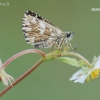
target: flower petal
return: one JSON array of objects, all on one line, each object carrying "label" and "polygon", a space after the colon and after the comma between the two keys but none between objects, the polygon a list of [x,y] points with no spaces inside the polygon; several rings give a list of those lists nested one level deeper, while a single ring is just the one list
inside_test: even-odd
[{"label": "flower petal", "polygon": [[4,69],[2,67],[0,70],[0,78],[4,85],[7,86],[8,86],[8,82],[9,80],[10,84],[12,84],[11,81],[14,81],[13,77],[12,77],[6,73]]},{"label": "flower petal", "polygon": [[0,69],[2,66],[2,62],[0,58]]},{"label": "flower petal", "polygon": [[11,85],[12,85],[12,81],[11,83],[12,80],[14,83],[14,78],[11,76],[7,74],[7,78]]},{"label": "flower petal", "polygon": [[[83,69],[81,69],[74,74],[73,75],[70,79],[70,81],[74,80],[74,83],[80,82],[78,83],[84,83],[89,74],[90,74],[91,70],[90,71],[87,67],[83,67]],[[85,71],[84,72],[84,70],[85,70]],[[87,71],[88,71],[88,72],[87,73]]]},{"label": "flower petal", "polygon": [[6,76],[6,72],[2,69],[0,69],[0,77],[2,81],[5,86],[8,86],[8,80]]},{"label": "flower petal", "polygon": [[81,69],[74,74],[72,76],[70,79],[70,81],[75,80],[79,78],[79,75],[82,75],[83,73],[82,69]]},{"label": "flower petal", "polygon": [[8,82],[10,82],[11,85],[13,83],[10,81],[14,81],[14,78],[9,75],[5,72],[4,68],[2,68],[2,63],[0,58],[0,81],[2,81],[5,86],[8,86]]},{"label": "flower petal", "polygon": [[80,82],[78,83],[84,83],[87,77],[87,74],[85,74],[81,76],[76,80],[75,79],[74,83]]},{"label": "flower petal", "polygon": [[2,76],[1,79],[4,85],[7,86],[8,86],[8,80],[6,76]]},{"label": "flower petal", "polygon": [[97,61],[94,66],[94,69],[98,68],[99,70],[100,68],[100,56],[99,56]]}]

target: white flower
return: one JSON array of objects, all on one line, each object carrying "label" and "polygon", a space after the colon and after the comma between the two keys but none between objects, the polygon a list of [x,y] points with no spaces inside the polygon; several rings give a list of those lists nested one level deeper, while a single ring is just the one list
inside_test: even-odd
[{"label": "white flower", "polygon": [[70,79],[70,81],[74,80],[74,83],[80,82],[78,83],[84,83],[86,79],[88,82],[90,78],[89,77],[90,75],[92,79],[97,78],[99,76],[100,70],[100,57],[98,57],[93,67],[93,68],[84,67],[80,70],[78,71],[74,74],[73,75]]},{"label": "white flower", "polygon": [[7,85],[8,87],[8,80],[12,85],[11,81],[14,81],[13,77],[12,77],[6,73],[4,69],[2,67],[2,63],[0,58],[0,79],[6,87]]}]

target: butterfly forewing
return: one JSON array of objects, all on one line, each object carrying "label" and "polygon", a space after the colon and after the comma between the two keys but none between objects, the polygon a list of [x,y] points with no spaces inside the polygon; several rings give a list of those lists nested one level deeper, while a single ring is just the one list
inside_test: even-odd
[{"label": "butterfly forewing", "polygon": [[58,28],[51,23],[47,20],[39,15],[31,11],[27,11],[24,15],[23,21],[22,24],[22,29],[25,36],[25,39],[27,43],[32,45],[36,48],[48,48],[52,47],[55,42],[56,41],[58,36],[60,36],[63,32]]}]

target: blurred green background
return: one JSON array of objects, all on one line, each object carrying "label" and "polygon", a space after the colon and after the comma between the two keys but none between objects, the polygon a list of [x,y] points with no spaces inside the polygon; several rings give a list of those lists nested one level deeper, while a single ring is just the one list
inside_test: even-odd
[{"label": "blurred green background", "polygon": [[[3,63],[4,62],[8,59],[8,58],[17,53],[23,50],[28,49],[32,49],[32,46],[29,45],[25,42],[22,30],[22,21],[23,15],[27,10],[31,10],[39,14],[63,30],[69,30],[75,32],[74,38],[74,42],[77,46],[77,50],[74,52],[76,52],[82,55],[86,58],[91,62],[94,55],[98,56],[100,53],[100,11],[94,11],[96,12],[91,11],[91,8],[100,8],[100,0],[22,0],[24,1],[18,0],[0,0],[1,3],[9,2],[9,6],[0,6],[0,57]],[[94,80],[90,80],[90,82],[82,84],[71,82],[70,83],[69,78],[80,68],[76,68],[67,64],[61,62],[57,60],[53,60],[55,61],[49,61],[44,63],[33,72],[26,78],[14,87],[4,95],[0,99],[1,100],[96,100],[100,98],[100,77]],[[39,60],[40,56],[37,54],[30,53],[32,54],[27,54],[23,56],[22,56],[14,61],[6,68],[6,72],[12,76],[16,79],[21,75],[34,64]],[[4,89],[5,87],[1,82],[0,85],[0,91]],[[45,53],[50,52],[50,50],[44,50]]]}]

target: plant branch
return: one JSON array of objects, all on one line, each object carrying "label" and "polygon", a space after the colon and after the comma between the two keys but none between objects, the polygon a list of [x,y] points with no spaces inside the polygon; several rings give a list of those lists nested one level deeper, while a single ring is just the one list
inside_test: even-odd
[{"label": "plant branch", "polygon": [[56,51],[46,54],[39,50],[32,49],[28,49],[30,50],[27,50],[20,52],[13,56],[5,62],[2,66],[4,68],[11,62],[18,57],[27,53],[29,53],[33,52],[41,54],[42,58],[32,67],[26,72],[21,76],[11,85],[4,89],[0,94],[0,96],[4,96],[2,95],[4,94],[9,90],[13,87],[11,86],[14,86],[22,80],[27,76],[33,71],[41,64],[45,61],[52,60],[58,57],[69,55],[77,57],[84,61],[86,65],[87,65],[90,69],[92,66],[84,57],[77,53],[71,52],[65,52],[67,51],[63,52],[60,53],[58,49],[58,51]]},{"label": "plant branch", "polygon": [[13,83],[11,84],[13,85],[11,85],[6,88],[0,93],[0,98],[2,96],[8,91],[13,87],[11,86],[15,86],[17,84],[27,76],[33,71],[40,65],[43,63],[43,59],[40,59],[37,63],[26,72],[21,76]]},{"label": "plant branch", "polygon": [[84,61],[86,65],[90,68],[92,68],[92,66],[88,61],[88,60],[84,58],[84,57],[77,53],[71,52],[64,52],[59,56],[64,56],[69,55],[77,57]]},{"label": "plant branch", "polygon": [[3,64],[1,68],[6,68],[6,66],[12,62],[14,60],[20,56],[21,56],[28,53],[37,53],[41,55],[43,57],[47,56],[45,55],[46,54],[41,51],[36,49],[35,49],[27,49],[29,50],[25,50],[16,54],[10,58]]}]

